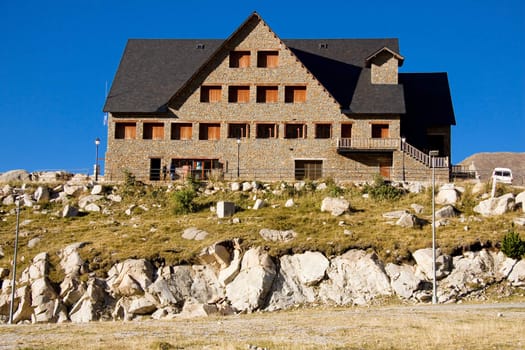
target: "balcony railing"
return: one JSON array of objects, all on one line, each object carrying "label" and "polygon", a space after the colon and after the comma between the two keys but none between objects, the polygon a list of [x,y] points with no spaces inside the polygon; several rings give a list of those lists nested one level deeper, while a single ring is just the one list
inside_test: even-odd
[{"label": "balcony railing", "polygon": [[342,138],[338,140],[338,149],[343,150],[394,150],[399,149],[400,145],[400,138]]}]

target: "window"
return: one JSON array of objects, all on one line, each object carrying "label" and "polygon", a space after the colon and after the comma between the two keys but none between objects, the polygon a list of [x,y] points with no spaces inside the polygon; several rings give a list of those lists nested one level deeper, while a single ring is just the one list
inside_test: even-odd
[{"label": "window", "polygon": [[190,123],[172,123],[171,126],[171,140],[191,140],[192,138],[192,124]]},{"label": "window", "polygon": [[352,124],[341,124],[341,138],[351,138],[352,136]]},{"label": "window", "polygon": [[264,124],[257,124],[256,127],[256,138],[277,138],[277,124],[266,123]]},{"label": "window", "polygon": [[306,125],[304,124],[286,124],[285,127],[285,138],[293,139],[294,138],[306,138]]},{"label": "window", "polygon": [[156,140],[162,140],[164,137],[164,124],[162,123],[144,123],[143,138],[143,139]]},{"label": "window", "polygon": [[216,102],[220,102],[221,100],[221,86],[201,86],[201,92],[200,101],[205,103]]},{"label": "window", "polygon": [[238,124],[232,123],[234,124],[228,124],[228,138],[244,138],[249,137],[249,125],[247,124]]},{"label": "window", "polygon": [[249,102],[249,92],[250,94],[249,86],[229,86],[228,102],[233,103],[245,103]]},{"label": "window", "polygon": [[259,51],[257,54],[257,67],[264,68],[274,68],[278,66],[278,51]]},{"label": "window", "polygon": [[327,139],[331,138],[332,126],[331,124],[316,124],[315,134],[315,138],[320,139]]},{"label": "window", "polygon": [[302,180],[307,179],[314,180],[318,179],[322,177],[322,160],[295,160],[295,180]]},{"label": "window", "polygon": [[125,123],[120,123],[120,122],[115,124],[115,139],[135,139],[136,137],[136,123],[129,122]]},{"label": "window", "polygon": [[201,123],[199,126],[199,140],[219,140],[220,138],[220,124],[209,124]]},{"label": "window", "polygon": [[372,127],[372,138],[382,138],[382,139],[390,137],[389,136],[389,128],[388,124],[373,124]]},{"label": "window", "polygon": [[257,103],[274,103],[278,101],[278,87],[276,86],[258,86],[257,89]]},{"label": "window", "polygon": [[250,66],[250,52],[248,51],[231,51],[230,54],[229,67],[232,68],[245,68]]},{"label": "window", "polygon": [[306,100],[306,86],[286,86],[285,89],[285,103],[298,103],[305,102]]}]

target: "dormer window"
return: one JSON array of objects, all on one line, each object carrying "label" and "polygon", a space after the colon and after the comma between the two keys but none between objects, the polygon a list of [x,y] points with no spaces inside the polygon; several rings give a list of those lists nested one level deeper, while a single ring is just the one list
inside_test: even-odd
[{"label": "dormer window", "polygon": [[404,60],[404,57],[386,47],[384,47],[366,58],[365,62],[367,67],[371,68],[371,80],[372,84],[398,84],[398,67],[402,65]]}]

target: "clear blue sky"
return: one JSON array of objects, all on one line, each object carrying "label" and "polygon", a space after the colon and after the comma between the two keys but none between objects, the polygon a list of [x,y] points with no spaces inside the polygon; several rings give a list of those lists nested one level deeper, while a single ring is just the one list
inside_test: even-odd
[{"label": "clear blue sky", "polygon": [[359,1],[340,0],[302,1],[243,0],[239,1],[111,0],[0,0],[0,34],[2,38],[0,52],[0,172],[12,169],[90,171],[95,161],[95,137],[101,137],[100,157],[106,150],[107,129],[103,124],[103,108],[106,82],[111,84],[127,40],[131,38],[226,38],[254,11],[258,12],[280,38],[370,38],[399,37],[401,54],[405,57],[402,72],[448,72],[457,124],[453,129],[452,161],[456,164],[473,153],[505,151],[525,153],[525,0]]}]

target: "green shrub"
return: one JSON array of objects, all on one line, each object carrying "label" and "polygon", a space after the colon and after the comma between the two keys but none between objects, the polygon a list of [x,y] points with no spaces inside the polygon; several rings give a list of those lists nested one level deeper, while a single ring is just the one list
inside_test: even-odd
[{"label": "green shrub", "polygon": [[197,192],[193,182],[188,182],[183,188],[179,190],[174,192],[173,197],[173,212],[176,214],[187,214],[196,211],[197,206],[194,202],[194,200],[197,196]]},{"label": "green shrub", "polygon": [[519,234],[512,229],[507,233],[503,239],[501,247],[502,252],[508,257],[519,260],[525,253],[525,242],[519,236]]},{"label": "green shrub", "polygon": [[372,199],[382,201],[386,200],[391,201],[399,199],[405,192],[403,189],[395,187],[384,181],[384,179],[379,175],[377,175],[374,181],[373,185],[364,185],[363,193],[369,194]]}]

